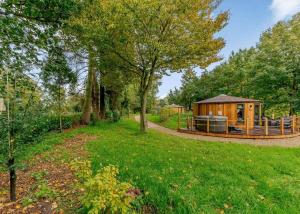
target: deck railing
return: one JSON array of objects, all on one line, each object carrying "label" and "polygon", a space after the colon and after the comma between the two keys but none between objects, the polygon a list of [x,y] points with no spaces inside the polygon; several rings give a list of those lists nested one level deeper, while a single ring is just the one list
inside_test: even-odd
[{"label": "deck railing", "polygon": [[178,115],[178,130],[186,130],[194,132],[212,133],[229,134],[235,135],[260,136],[268,136],[291,135],[300,132],[300,117],[295,116],[285,117],[276,120],[265,118],[260,119],[256,120],[252,120],[248,118],[239,121],[229,120],[224,116],[225,120],[221,119],[215,122],[214,117],[201,118],[195,117],[190,114],[184,115]]}]

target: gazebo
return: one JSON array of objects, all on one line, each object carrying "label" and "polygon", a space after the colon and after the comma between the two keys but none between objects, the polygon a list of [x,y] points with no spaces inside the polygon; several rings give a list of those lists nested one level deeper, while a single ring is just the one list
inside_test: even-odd
[{"label": "gazebo", "polygon": [[244,98],[225,95],[221,93],[221,95],[194,103],[193,110],[193,116],[226,116],[230,127],[231,126],[242,128],[246,128],[246,121],[249,129],[254,128],[255,124],[261,124],[262,116],[262,102],[258,100],[254,99]]}]

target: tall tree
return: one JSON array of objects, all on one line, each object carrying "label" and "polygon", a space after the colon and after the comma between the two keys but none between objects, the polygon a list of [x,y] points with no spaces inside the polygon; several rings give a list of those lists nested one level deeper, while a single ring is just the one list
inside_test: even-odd
[{"label": "tall tree", "polygon": [[140,128],[141,132],[146,132],[146,117],[145,117],[148,92],[152,86],[154,79],[162,77],[168,71],[175,72],[193,66],[206,67],[211,63],[220,60],[217,55],[219,51],[224,45],[223,39],[215,37],[215,33],[222,29],[227,22],[228,16],[227,11],[218,15],[213,15],[214,10],[216,9],[220,1],[210,0],[201,1],[195,0],[189,0],[185,1],[173,0],[162,1],[158,0],[127,0],[123,1],[117,0],[106,0],[102,1],[95,1],[84,9],[81,13],[71,21],[82,28],[84,33],[94,36],[97,41],[101,40],[107,51],[111,52],[121,60],[129,67],[131,72],[135,73],[139,78],[139,93],[141,110],[140,117]]},{"label": "tall tree", "polygon": [[62,120],[62,109],[63,101],[65,97],[65,86],[69,84],[75,84],[77,81],[77,77],[76,73],[71,70],[64,55],[62,47],[56,46],[51,49],[47,61],[41,72],[41,77],[44,83],[44,87],[48,90],[49,94],[53,97],[58,106],[58,110],[60,125],[59,125],[61,133],[63,131]]}]

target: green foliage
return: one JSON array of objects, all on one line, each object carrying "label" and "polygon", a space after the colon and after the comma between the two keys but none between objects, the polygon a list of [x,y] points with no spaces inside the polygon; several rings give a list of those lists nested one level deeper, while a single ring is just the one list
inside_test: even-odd
[{"label": "green foliage", "polygon": [[[52,131],[56,131],[60,130],[59,120],[59,116],[53,115],[37,115],[33,116],[32,114],[31,120],[29,120],[24,124],[23,125],[21,120],[19,124],[16,124],[16,130],[18,134],[17,141],[20,144],[25,144],[35,142],[43,135],[48,132]],[[72,127],[73,125],[78,124],[80,119],[79,120],[80,116],[79,114],[75,115],[67,115],[62,117],[62,123],[63,129],[67,129]]]},{"label": "green foliage", "polygon": [[114,122],[118,122],[120,120],[121,116],[119,111],[118,110],[114,110],[112,113],[112,121]]},{"label": "green foliage", "polygon": [[[59,124],[59,116],[53,115],[45,115],[39,111],[29,111],[25,116],[21,113],[17,114],[14,122],[14,126],[16,135],[16,143],[15,141],[16,150],[22,150],[26,145],[40,142],[42,136],[51,131],[57,131],[60,129]],[[7,125],[6,122],[6,118],[2,117],[2,119],[0,114],[0,121],[3,125],[0,131],[0,140],[1,144],[0,149],[0,156],[6,154],[7,148],[7,141],[6,143],[7,135],[6,129]],[[63,128],[66,129],[70,128],[75,125],[79,124],[80,118],[80,114],[76,114],[72,115],[67,115],[62,117]],[[2,158],[0,157],[0,163]]]},{"label": "green foliage", "polygon": [[90,118],[90,125],[95,126],[97,121],[97,118],[95,114],[97,113],[93,112],[92,111]]},{"label": "green foliage", "polygon": [[82,199],[83,205],[89,209],[88,213],[92,214],[101,213],[134,213],[131,204],[135,198],[128,194],[128,191],[132,188],[131,184],[124,182],[120,182],[117,178],[119,171],[117,167],[110,165],[102,168],[97,172],[95,176],[92,176],[91,165],[90,161],[78,161],[71,164],[73,170],[75,170],[78,177],[82,182],[82,186],[84,190],[84,195]]},{"label": "green foliage", "polygon": [[183,86],[179,90],[171,91],[168,96],[169,100],[175,103],[180,103],[186,106],[190,105],[190,103],[222,94],[244,97],[253,98],[263,101],[266,112],[269,115],[278,111],[278,115],[294,114],[300,111],[300,72],[299,67],[300,61],[299,54],[299,42],[298,38],[300,34],[299,21],[300,23],[300,14],[294,16],[291,20],[284,22],[279,22],[270,29],[263,33],[257,46],[249,49],[240,50],[236,53],[232,53],[228,60],[209,72],[207,71],[203,72],[200,77],[192,77],[187,79],[184,75],[183,82]]},{"label": "green foliage", "polygon": [[[122,72],[127,72],[122,76],[136,78],[139,86],[139,96],[140,111],[143,116],[141,119],[141,131],[145,132],[146,126],[144,119],[147,105],[147,98],[151,90],[155,81],[168,73],[168,71],[175,72],[180,72],[185,69],[196,66],[202,67],[206,67],[220,59],[218,53],[225,43],[223,39],[214,35],[226,25],[228,18],[228,12],[213,13],[221,1],[217,0],[207,0],[203,2],[197,0],[179,1],[167,0],[163,1],[159,0],[128,0],[124,1],[114,0],[104,0],[102,1],[93,1],[93,5],[88,1],[83,1],[83,9],[72,17],[68,24],[85,46],[86,45],[89,51],[92,45],[96,51],[99,52],[102,60],[101,65],[106,69],[111,67]],[[123,84],[114,84],[115,87],[121,88]]]}]

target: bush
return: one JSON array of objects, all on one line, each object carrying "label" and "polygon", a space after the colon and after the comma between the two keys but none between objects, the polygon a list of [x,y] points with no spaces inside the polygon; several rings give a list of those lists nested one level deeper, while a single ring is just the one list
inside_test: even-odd
[{"label": "bush", "polygon": [[120,112],[118,110],[114,110],[112,113],[112,121],[115,122],[119,121],[121,117]]},{"label": "bush", "polygon": [[92,214],[97,213],[133,213],[132,203],[133,203],[136,198],[131,195],[127,193],[133,188],[131,184],[126,182],[120,182],[117,178],[119,172],[118,168],[112,165],[107,166],[98,171],[96,175],[92,177],[91,165],[90,161],[76,161],[71,164],[71,168],[76,171],[76,174],[81,181],[82,187],[84,190],[84,195],[82,199],[83,204],[89,211],[87,212]]},{"label": "bush", "polygon": [[110,111],[106,112],[106,117],[107,119],[112,121],[113,122],[118,122],[120,120],[121,116],[120,112],[117,110],[113,110],[115,111]]},{"label": "bush", "polygon": [[112,120],[113,116],[113,112],[111,111],[107,111],[105,112],[105,116],[108,120]]},{"label": "bush", "polygon": [[[46,133],[51,131],[55,131],[59,130],[59,117],[52,115],[47,115],[39,114],[39,111],[34,113],[25,115],[21,115],[16,114],[15,119],[13,124],[14,126],[16,142],[17,145],[22,145],[37,142],[41,136],[42,136]],[[7,121],[3,114],[0,118],[0,127],[1,125],[0,134],[0,151],[4,152],[6,150],[5,146],[7,146],[7,131],[6,129],[7,125]],[[80,119],[80,114],[74,115],[68,115],[62,117],[63,127],[65,129],[70,128],[78,123]]]},{"label": "bush", "polygon": [[91,113],[90,117],[91,115],[90,120],[90,125],[95,126],[97,122],[96,114],[94,113],[95,112]]}]

